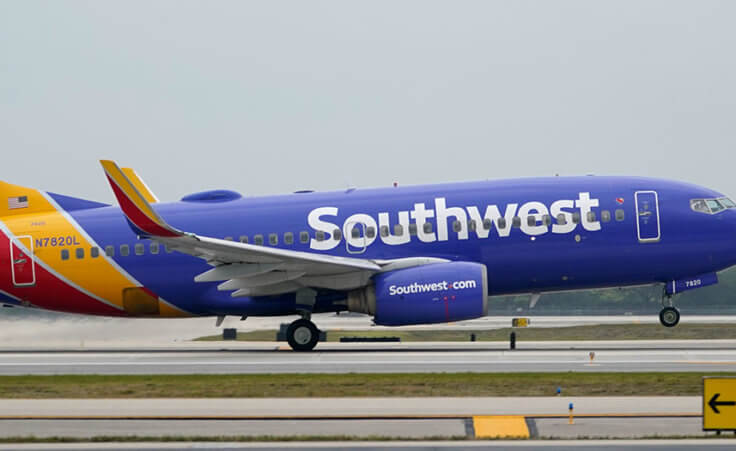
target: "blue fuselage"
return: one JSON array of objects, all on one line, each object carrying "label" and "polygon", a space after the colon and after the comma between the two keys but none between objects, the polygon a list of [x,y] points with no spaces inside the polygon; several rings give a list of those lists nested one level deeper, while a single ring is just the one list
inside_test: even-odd
[{"label": "blue fuselage", "polygon": [[[184,201],[155,205],[156,211],[172,226],[204,236],[241,240],[254,244],[262,237],[263,245],[314,253],[384,260],[411,257],[433,257],[486,264],[490,295],[569,290],[661,283],[718,271],[736,264],[736,209],[727,208],[715,213],[697,211],[691,206],[694,199],[722,199],[721,193],[690,184],[649,178],[597,177],[536,178],[320,193],[304,193],[267,197]],[[217,283],[194,283],[195,276],[211,268],[203,260],[175,252],[150,253],[150,240],[137,240],[117,206],[71,211],[71,215],[102,248],[113,246],[114,260],[132,276],[163,299],[192,314],[273,315],[293,313],[294,294],[263,298],[232,298],[229,292],[217,291]],[[337,310],[343,308],[332,302],[345,297],[344,293],[320,290],[316,311]],[[119,253],[122,245],[128,245],[131,251],[126,257]],[[135,244],[144,243],[143,255],[136,255]]]}]

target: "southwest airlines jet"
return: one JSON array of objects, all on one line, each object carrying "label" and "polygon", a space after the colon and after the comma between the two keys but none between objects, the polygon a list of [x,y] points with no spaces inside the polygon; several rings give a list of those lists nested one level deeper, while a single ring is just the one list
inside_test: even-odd
[{"label": "southwest airlines jet", "polygon": [[102,160],[103,170],[120,206],[114,206],[0,182],[0,302],[75,313],[132,317],[163,317],[218,316],[218,325],[226,315],[249,316],[301,315],[288,329],[287,338],[293,350],[313,350],[320,332],[311,320],[311,313],[349,311],[372,315],[376,324],[392,326],[451,322],[489,315],[488,296],[529,293],[534,304],[543,292],[657,284],[663,285],[661,324],[674,327],[681,318],[671,299],[676,293],[717,283],[717,272],[736,264],[736,204],[722,194],[696,185],[651,178],[598,176],[535,178],[378,189],[350,189],[328,193],[300,192],[288,195],[246,198],[232,191],[207,191],[186,196],[178,202],[161,204],[133,170]]}]

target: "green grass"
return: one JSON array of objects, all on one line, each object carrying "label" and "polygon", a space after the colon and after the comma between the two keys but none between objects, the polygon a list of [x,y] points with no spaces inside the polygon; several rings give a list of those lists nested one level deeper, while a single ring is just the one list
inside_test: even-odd
[{"label": "green grass", "polygon": [[701,395],[703,373],[566,373],[417,373],[385,374],[282,374],[228,375],[72,375],[42,376],[0,376],[0,398],[28,398],[32,399],[65,398],[162,398],[191,397],[195,398],[232,397],[260,398],[267,397],[350,397],[499,396],[542,396],[553,395],[557,387],[561,387],[565,396],[612,396]]},{"label": "green grass", "polygon": [[[400,337],[402,341],[469,341],[471,332],[475,334],[478,341],[507,341],[512,330],[516,332],[518,341],[593,340],[635,340],[658,339],[736,339],[736,326],[728,324],[682,324],[672,328],[666,328],[658,324],[618,324],[616,325],[601,325],[543,328],[533,327],[517,329],[508,328],[489,330],[450,330],[441,328],[421,330],[391,329],[369,330],[331,330],[326,334],[329,342],[339,341],[340,337]],[[275,341],[276,330],[261,330],[249,332],[238,332],[237,339],[241,341]],[[215,341],[222,340],[222,334],[197,338],[196,341]]]},{"label": "green grass", "polygon": [[453,441],[472,440],[472,437],[462,436],[432,436],[424,438],[412,437],[371,436],[363,437],[344,435],[316,435],[272,436],[268,435],[254,436],[243,435],[235,436],[173,436],[169,435],[157,436],[132,436],[123,435],[117,436],[70,437],[64,436],[40,437],[32,436],[0,437],[0,444],[25,443],[109,443],[126,442],[130,443],[147,442],[303,442],[326,441],[429,441],[449,440]]}]

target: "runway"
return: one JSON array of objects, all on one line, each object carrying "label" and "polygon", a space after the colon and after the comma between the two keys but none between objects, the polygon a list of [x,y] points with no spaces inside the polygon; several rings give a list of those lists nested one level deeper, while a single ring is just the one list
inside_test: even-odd
[{"label": "runway", "polygon": [[[404,372],[720,372],[736,371],[736,345],[731,341],[682,343],[655,342],[619,342],[606,344],[598,342],[538,343],[526,343],[513,352],[502,344],[446,343],[404,344],[397,346],[383,346],[371,344],[320,344],[314,353],[294,353],[280,343],[226,345],[218,344],[201,347],[172,348],[168,350],[139,350],[121,349],[81,351],[0,351],[0,375],[103,374],[210,374],[305,373],[381,373]],[[590,351],[595,353],[594,360],[590,359]],[[231,346],[223,351],[222,346]]]}]

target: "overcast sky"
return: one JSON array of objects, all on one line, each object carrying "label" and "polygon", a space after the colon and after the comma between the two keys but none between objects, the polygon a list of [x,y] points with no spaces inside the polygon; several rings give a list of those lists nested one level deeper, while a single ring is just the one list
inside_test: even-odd
[{"label": "overcast sky", "polygon": [[137,170],[163,201],[202,189],[231,188],[248,195],[289,192],[302,188],[326,189],[440,182],[537,175],[622,174],[651,175],[698,182],[736,197],[736,2],[722,1],[395,1],[157,1],[0,1],[0,180],[112,203],[113,198],[97,161],[108,157]]}]

